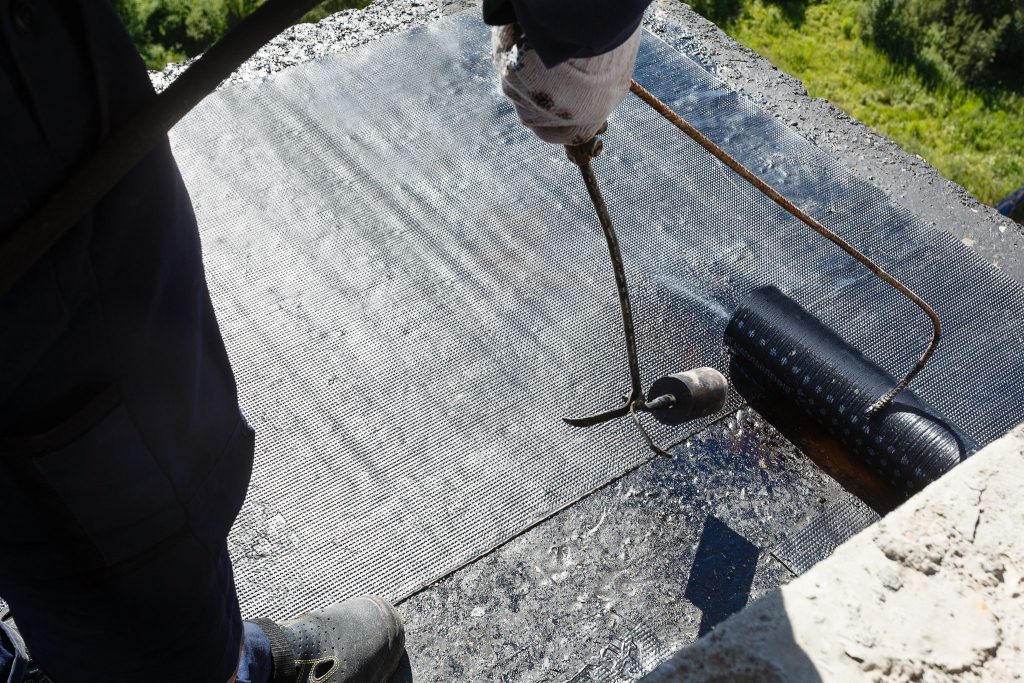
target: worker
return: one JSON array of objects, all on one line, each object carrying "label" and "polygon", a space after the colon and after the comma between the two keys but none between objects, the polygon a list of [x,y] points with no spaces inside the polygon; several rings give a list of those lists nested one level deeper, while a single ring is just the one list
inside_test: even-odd
[{"label": "worker", "polygon": [[[5,511],[0,533],[0,593],[15,617],[0,624],[0,683],[27,680],[26,643],[33,659],[56,683],[140,681],[224,683],[379,681],[389,678],[403,653],[404,631],[396,610],[380,598],[357,598],[279,623],[264,619],[242,622],[225,538],[248,490],[255,436],[238,408],[236,386],[205,282],[196,218],[166,140],[146,157],[0,299],[0,495]],[[126,123],[154,94],[143,64],[108,0],[0,0],[0,237],[14,229],[107,134]],[[648,0],[501,0],[484,2],[485,18],[494,28],[494,50],[503,90],[512,99],[522,120],[548,142],[566,144],[589,140],[626,93],[637,49],[639,20]]]}]

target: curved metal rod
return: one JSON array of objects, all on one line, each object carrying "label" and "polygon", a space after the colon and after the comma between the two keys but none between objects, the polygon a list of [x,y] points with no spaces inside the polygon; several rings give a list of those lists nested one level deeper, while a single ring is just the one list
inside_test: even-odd
[{"label": "curved metal rod", "polygon": [[658,455],[672,460],[673,456],[667,449],[671,447],[671,445],[667,447],[663,447],[656,442],[647,430],[640,419],[638,407],[632,403],[629,408],[629,413],[636,427],[651,450]]},{"label": "curved metal rod", "polygon": [[592,167],[591,158],[601,150],[597,138],[581,145],[566,146],[567,155],[580,168],[587,190],[598,215],[604,233],[615,277],[627,355],[631,387],[626,403],[613,409],[583,418],[562,418],[567,424],[579,427],[593,426],[626,415],[635,403],[643,404],[644,396],[636,346],[634,323],[625,271],[617,236]]},{"label": "curved metal rod", "polygon": [[627,415],[633,410],[635,403],[635,394],[631,391],[624,399],[624,403],[617,407],[588,416],[579,418],[562,417],[563,421],[570,426],[583,428],[595,426]]},{"label": "curved metal rod", "polygon": [[868,257],[788,200],[715,143],[677,114],[654,95],[633,80],[631,84],[631,91],[661,115],[718,159],[791,214],[836,245],[918,306],[931,320],[933,327],[932,339],[915,365],[899,383],[868,408],[868,414],[874,414],[888,406],[897,395],[902,392],[923,369],[934,353],[942,336],[941,320],[933,308],[914,292],[880,267]]}]

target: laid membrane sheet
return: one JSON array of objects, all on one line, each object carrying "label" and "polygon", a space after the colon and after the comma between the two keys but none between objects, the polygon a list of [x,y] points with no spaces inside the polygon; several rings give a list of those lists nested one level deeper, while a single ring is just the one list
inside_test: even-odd
[{"label": "laid membrane sheet", "polygon": [[[635,429],[624,421],[577,431],[559,420],[616,405],[628,383],[613,279],[601,230],[578,173],[560,148],[541,143],[524,129],[497,90],[488,57],[488,31],[471,12],[327,60],[298,66],[261,83],[228,88],[210,97],[172,131],[172,141],[201,224],[209,284],[238,380],[242,407],[257,431],[257,459],[248,498],[229,540],[245,614],[281,616],[367,591],[397,599],[485,552],[650,456]],[[740,296],[769,283],[787,293],[888,371],[901,376],[929,338],[930,323],[914,306],[765,198],[634,97],[615,111],[596,170],[620,236],[634,300],[644,381],[702,364],[728,369],[721,335]],[[1024,418],[1024,379],[1020,361],[1024,291],[940,229],[930,228],[657,38],[645,34],[636,79],[789,197],[902,279],[935,306],[945,322],[945,340],[915,387],[917,394],[982,445]],[[657,428],[654,435],[665,442],[686,436],[688,429]]]}]

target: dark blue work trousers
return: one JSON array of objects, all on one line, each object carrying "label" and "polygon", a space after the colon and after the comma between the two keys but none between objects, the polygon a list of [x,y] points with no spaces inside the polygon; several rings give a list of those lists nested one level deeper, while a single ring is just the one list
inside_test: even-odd
[{"label": "dark blue work trousers", "polygon": [[[252,465],[254,435],[238,410],[234,379],[208,296],[197,228],[189,197],[165,142],[132,171],[79,224],[0,299],[0,568],[0,595],[9,605],[32,655],[58,683],[81,681],[227,681],[236,667],[244,632],[224,540],[245,496]],[[12,230],[101,139],[154,95],[142,63],[107,0],[0,0],[0,236]]]},{"label": "dark blue work trousers", "polygon": [[[0,622],[0,683],[21,683],[28,681],[43,683],[50,678],[31,663],[27,649],[18,631],[10,625]],[[273,673],[273,660],[269,641],[260,628],[248,621],[244,625],[243,645],[234,683],[269,683]],[[154,668],[160,666],[163,662],[154,662]]]}]

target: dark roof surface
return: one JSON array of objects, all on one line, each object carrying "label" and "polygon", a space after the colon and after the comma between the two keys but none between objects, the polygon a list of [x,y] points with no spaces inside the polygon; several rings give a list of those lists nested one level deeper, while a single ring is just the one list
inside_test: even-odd
[{"label": "dark roof surface", "polygon": [[[733,403],[727,415],[677,448],[677,459],[643,464],[642,451],[588,444],[596,459],[612,457],[606,475],[590,473],[582,493],[612,477],[612,483],[521,534],[527,526],[557,510],[557,504],[517,511],[521,521],[508,524],[515,500],[493,510],[491,526],[517,528],[517,537],[491,553],[487,541],[477,551],[429,524],[428,534],[439,534],[433,556],[394,543],[392,524],[402,516],[459,515],[468,503],[470,480],[445,479],[445,453],[439,449],[436,470],[409,471],[406,464],[375,452],[378,447],[401,453],[408,437],[381,441],[381,408],[396,388],[387,382],[417,368],[348,367],[347,373],[376,372],[377,391],[367,411],[339,410],[352,380],[346,373],[320,377],[318,364],[365,331],[338,321],[371,319],[386,339],[400,339],[402,320],[390,311],[411,312],[392,287],[410,272],[392,271],[371,288],[357,276],[376,267],[357,246],[322,235],[313,248],[315,277],[309,280],[287,268],[294,249],[281,239],[230,227],[238,218],[213,190],[201,190],[197,174],[190,185],[204,226],[221,226],[204,234],[215,297],[242,387],[243,403],[258,429],[262,454],[250,498],[231,537],[237,572],[250,610],[288,611],[352,586],[389,590],[396,576],[404,581],[391,597],[402,597],[422,577],[441,575],[423,564],[455,567],[483,551],[486,555],[404,602],[415,680],[541,679],[604,680],[640,675],[723,613],[787,579],[788,573],[766,553],[779,539],[846,496],[840,486],[748,408]],[[731,41],[683,6],[657,3],[648,15],[647,28],[724,80],[743,97],[799,133],[859,178],[875,184],[929,225],[951,232],[973,250],[1020,281],[1019,229],[939,177],[932,168],[823,103],[806,97],[798,83]],[[294,64],[418,24],[430,24],[459,4],[395,2],[294,29],[241,71],[236,80],[251,81]],[[263,178],[265,160],[256,153],[246,161],[265,185],[266,215],[284,214],[313,226],[345,219],[329,198],[352,187],[346,159],[335,159],[334,176],[301,188],[304,197],[325,198],[296,209],[292,180]],[[271,138],[297,141],[286,163],[302,165],[305,148],[313,149],[340,123],[305,119],[302,99],[295,98]],[[330,557],[359,554],[360,537],[382,536],[377,548],[389,548],[374,577],[337,576]],[[187,176],[194,171],[186,147],[213,146],[218,167],[245,144],[181,129],[173,137]],[[398,214],[419,198],[393,158],[380,158],[377,166],[397,169],[376,199]],[[391,505],[383,486],[434,491],[423,507]],[[289,566],[311,544],[321,544],[323,568],[295,573]],[[239,90],[209,104],[226,122],[250,95]],[[480,452],[485,467],[490,445],[463,434],[446,445],[451,451]],[[520,145],[520,135],[502,123],[498,140],[481,153],[499,154],[507,141]],[[280,434],[303,428],[316,438],[291,450]],[[593,376],[584,371],[556,393],[552,407]],[[568,189],[565,197],[544,204],[583,216]],[[319,518],[307,503],[310,496],[324,497],[331,515]],[[365,225],[376,225],[372,202],[355,213]],[[594,348],[608,368],[620,362],[615,347],[606,353]],[[541,430],[540,418],[557,418],[551,413],[510,427]],[[250,251],[242,262],[223,259],[241,244]],[[242,310],[258,325],[270,318],[284,324],[253,331]],[[396,147],[418,149],[416,139],[398,137]],[[309,364],[297,375],[284,371],[291,362]],[[440,354],[448,351],[438,338],[424,338]],[[322,284],[342,272],[345,288]],[[635,434],[625,433],[612,441],[637,444]],[[351,437],[349,452],[328,445]],[[594,468],[593,459],[584,459],[570,471]],[[539,442],[543,458],[563,457]],[[317,307],[341,296],[342,309]],[[371,359],[380,338],[365,338]],[[719,604],[701,604],[709,594],[725,597]],[[521,401],[515,411],[529,413],[537,406]],[[377,242],[402,238],[383,230]],[[447,367],[473,368],[455,357]],[[360,149],[360,137],[350,138],[347,149]],[[278,297],[262,307],[260,292]],[[342,256],[356,264],[345,276]],[[528,395],[531,387],[505,387]],[[320,174],[315,159],[306,171]],[[546,169],[547,158],[530,161]],[[342,462],[354,458],[356,472]],[[293,275],[282,283],[281,268]]]}]

